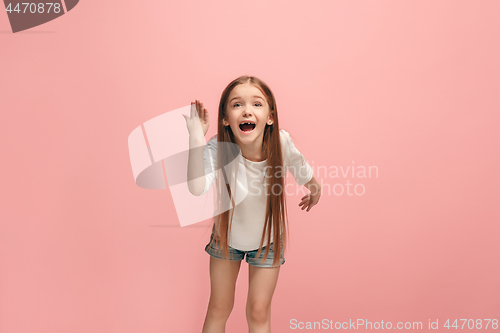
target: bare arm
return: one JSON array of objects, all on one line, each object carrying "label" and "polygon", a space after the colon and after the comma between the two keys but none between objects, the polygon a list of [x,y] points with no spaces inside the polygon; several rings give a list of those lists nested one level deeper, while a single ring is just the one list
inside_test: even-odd
[{"label": "bare arm", "polygon": [[190,136],[189,143],[190,148],[189,152],[188,167],[188,188],[191,193],[196,196],[201,195],[204,190],[206,181],[205,176],[204,164],[203,149],[204,146],[203,139],[198,137]]},{"label": "bare arm", "polygon": [[204,160],[203,152],[204,148],[204,136],[208,130],[209,122],[208,111],[204,108],[202,103],[197,100],[191,103],[191,115],[189,119],[183,114],[190,134],[189,139],[189,153],[187,178],[188,180],[188,189],[193,195],[198,196],[202,194],[204,190],[206,181],[205,177]]},{"label": "bare arm", "polygon": [[313,175],[312,179],[307,183],[303,185],[307,188],[308,188],[311,193],[321,192],[321,186],[317,181]]}]

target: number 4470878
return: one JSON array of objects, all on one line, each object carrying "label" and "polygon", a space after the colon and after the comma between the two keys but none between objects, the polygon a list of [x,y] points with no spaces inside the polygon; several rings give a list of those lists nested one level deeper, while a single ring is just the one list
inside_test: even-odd
[{"label": "number 4470878", "polygon": [[489,326],[493,329],[498,329],[499,327],[499,323],[498,319],[479,319],[475,320],[471,319],[460,319],[461,322],[462,320],[462,325],[460,328],[459,326],[456,318],[452,325],[450,325],[450,320],[449,318],[443,326],[449,329],[452,328],[458,329],[459,328],[464,329],[464,327],[466,323],[468,325],[465,328],[472,329],[486,329],[490,328],[488,327],[491,321],[491,326]]},{"label": "number 4470878", "polygon": [[[60,13],[61,9],[60,3],[17,3],[15,7],[12,10],[12,3],[9,3],[7,7],[6,6],[6,11],[10,13],[14,12],[21,13],[50,13],[51,9],[52,9],[54,13]],[[20,5],[24,5],[24,10],[21,11]]]}]

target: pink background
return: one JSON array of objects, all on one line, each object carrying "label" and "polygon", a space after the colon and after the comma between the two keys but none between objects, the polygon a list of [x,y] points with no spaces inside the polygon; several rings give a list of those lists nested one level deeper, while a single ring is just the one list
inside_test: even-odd
[{"label": "pink background", "polygon": [[[288,196],[292,240],[272,303],[272,331],[290,332],[290,319],[302,321],[365,319],[374,322],[421,321],[426,329],[428,322],[439,319],[440,331],[446,319],[500,319],[499,152],[500,26],[498,1],[283,1],[82,1],[70,13],[41,26],[12,35],[6,13],[0,11],[1,129],[0,332],[201,332],[209,297],[208,255],[203,251],[210,235],[205,222],[194,227],[179,228],[169,190],[145,190],[134,184],[126,139],[132,130],[147,120],[200,99],[208,107],[212,121],[208,136],[215,134],[217,107],[224,86],[239,75],[255,75],[269,84],[277,97],[281,127],[289,131],[307,160],[315,166],[378,166],[379,178],[366,179],[317,177],[327,184],[363,183],[367,189],[363,196],[325,194],[308,214],[297,207],[301,195]],[[227,324],[227,332],[246,332],[245,307],[249,268],[244,263],[240,273],[234,310]]]}]

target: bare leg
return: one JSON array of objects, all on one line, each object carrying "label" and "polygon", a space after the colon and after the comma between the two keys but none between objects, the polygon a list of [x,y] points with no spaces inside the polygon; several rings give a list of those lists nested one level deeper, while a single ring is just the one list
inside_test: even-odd
[{"label": "bare leg", "polygon": [[272,297],[277,283],[280,267],[270,268],[266,268],[249,265],[249,287],[246,314],[250,333],[270,333],[271,303]]},{"label": "bare leg", "polygon": [[210,270],[211,292],[207,313],[202,331],[202,333],[225,333],[225,326],[234,305],[235,286],[241,263],[241,261],[234,261],[218,259],[210,256]]}]

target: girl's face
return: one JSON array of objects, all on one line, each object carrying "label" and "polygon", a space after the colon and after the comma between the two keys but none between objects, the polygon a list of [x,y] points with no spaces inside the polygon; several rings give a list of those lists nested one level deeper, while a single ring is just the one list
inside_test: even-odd
[{"label": "girl's face", "polygon": [[223,126],[230,126],[236,140],[236,144],[249,144],[256,141],[262,144],[264,130],[266,125],[272,125],[273,121],[268,104],[264,95],[258,88],[251,84],[247,83],[238,85],[232,90],[228,98],[228,102],[226,110],[226,117],[223,121]]}]

